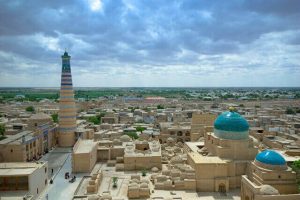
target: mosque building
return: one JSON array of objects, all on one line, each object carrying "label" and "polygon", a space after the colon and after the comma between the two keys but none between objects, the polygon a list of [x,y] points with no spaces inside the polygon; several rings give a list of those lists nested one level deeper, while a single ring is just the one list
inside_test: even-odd
[{"label": "mosque building", "polygon": [[72,77],[70,63],[70,57],[66,51],[62,56],[62,63],[61,86],[60,92],[59,109],[59,135],[58,140],[59,146],[64,147],[68,147],[73,146],[75,142],[76,120],[76,107],[74,98],[74,94],[72,82]]},{"label": "mosque building", "polygon": [[248,175],[242,175],[241,194],[241,200],[300,200],[300,194],[298,194],[298,189],[296,177],[296,173],[292,169],[288,167],[286,162],[284,158],[280,154],[273,150],[266,150],[261,152],[256,156],[255,160],[251,163],[250,168]]},{"label": "mosque building", "polygon": [[243,117],[232,109],[231,110],[223,113],[218,116],[214,123],[214,131],[205,133],[204,136],[204,143],[196,145],[192,143],[187,143],[188,164],[189,164],[196,170],[196,188],[198,192],[227,192],[231,189],[238,188],[241,186],[241,176],[247,173],[248,167],[248,163],[254,159],[258,151],[257,147],[254,147],[253,140],[249,135],[249,124]]}]

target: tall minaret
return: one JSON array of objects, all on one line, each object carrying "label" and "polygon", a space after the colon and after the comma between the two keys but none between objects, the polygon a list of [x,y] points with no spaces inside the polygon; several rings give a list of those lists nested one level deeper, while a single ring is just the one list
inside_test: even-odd
[{"label": "tall minaret", "polygon": [[59,139],[58,137],[59,146],[64,147],[69,147],[73,146],[75,142],[76,120],[76,108],[72,83],[72,79],[70,63],[70,57],[66,51],[62,57],[62,64],[61,87],[60,91],[59,110]]}]

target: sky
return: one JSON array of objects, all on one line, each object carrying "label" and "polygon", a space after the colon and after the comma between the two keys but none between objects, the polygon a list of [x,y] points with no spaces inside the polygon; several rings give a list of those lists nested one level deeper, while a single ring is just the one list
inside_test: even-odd
[{"label": "sky", "polygon": [[0,0],[0,87],[60,87],[61,56],[66,49],[71,56],[71,63],[74,87],[265,87],[300,87],[300,1],[296,0],[229,0],[180,0],[23,0]]}]

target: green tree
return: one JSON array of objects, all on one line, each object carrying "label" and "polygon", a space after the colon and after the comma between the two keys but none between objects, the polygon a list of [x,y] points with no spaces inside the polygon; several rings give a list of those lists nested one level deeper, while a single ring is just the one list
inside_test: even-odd
[{"label": "green tree", "polygon": [[142,176],[146,176],[147,174],[147,173],[146,169],[143,169],[142,172]]},{"label": "green tree", "polygon": [[139,126],[137,128],[136,126],[136,131],[137,131],[142,133],[146,128]]},{"label": "green tree", "polygon": [[164,109],[164,106],[162,105],[157,105],[157,109]]},{"label": "green tree", "polygon": [[[295,161],[294,161],[291,166],[293,170],[297,173],[297,177],[300,172],[300,159]],[[300,190],[300,180],[297,181],[298,187],[299,192]]]},{"label": "green tree", "polygon": [[99,114],[98,115],[89,117],[89,118],[86,120],[90,122],[98,125],[101,124],[101,118],[105,116],[105,113],[104,112]]},{"label": "green tree", "polygon": [[28,112],[34,112],[35,110],[36,109],[32,106],[28,106],[28,108],[27,106],[25,110]]},{"label": "green tree", "polygon": [[286,114],[290,114],[295,115],[296,113],[293,108],[289,107],[286,109]]},{"label": "green tree", "polygon": [[59,114],[55,113],[51,115],[53,122],[58,123],[58,115]]},{"label": "green tree", "polygon": [[90,116],[92,117],[88,117],[87,121],[98,125],[99,123],[100,125],[100,121],[99,118],[96,117],[98,116]]},{"label": "green tree", "polygon": [[2,140],[6,138],[4,135],[5,131],[5,125],[4,124],[0,124],[0,140]]},{"label": "green tree", "polygon": [[133,139],[138,139],[139,137],[136,132],[126,132],[128,133],[124,133]]},{"label": "green tree", "polygon": [[5,125],[4,124],[0,124],[0,138],[2,136],[3,138],[5,131]]},{"label": "green tree", "polygon": [[293,170],[298,171],[300,170],[300,159],[295,161],[292,163],[292,168]]},{"label": "green tree", "polygon": [[113,187],[116,188],[117,186],[118,177],[112,177]]}]

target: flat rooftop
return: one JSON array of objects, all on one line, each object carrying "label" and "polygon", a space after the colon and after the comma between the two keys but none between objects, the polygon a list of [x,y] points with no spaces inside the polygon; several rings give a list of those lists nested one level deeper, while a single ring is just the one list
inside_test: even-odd
[{"label": "flat rooftop", "polygon": [[98,144],[92,140],[80,140],[78,144],[74,149],[74,153],[87,153],[91,152],[93,148]]},{"label": "flat rooftop", "polygon": [[188,146],[189,149],[193,152],[199,152],[197,151],[201,149],[198,147],[204,147],[204,141],[199,141],[201,142],[185,142],[185,145]]},{"label": "flat rooftop", "polygon": [[223,164],[227,163],[226,160],[223,160],[216,156],[203,156],[200,154],[196,152],[190,152],[192,153],[188,153],[193,160],[196,164]]},{"label": "flat rooftop", "polygon": [[35,170],[45,165],[47,163],[43,162],[34,163],[22,162],[14,162],[10,163],[0,163],[0,176],[13,176],[28,175],[32,174]]},{"label": "flat rooftop", "polygon": [[0,141],[0,144],[21,144],[22,142],[22,138],[24,138],[25,142],[28,141],[32,140],[34,138],[33,135],[34,133],[31,131],[23,131],[14,135],[6,135],[7,138],[3,140]]}]

